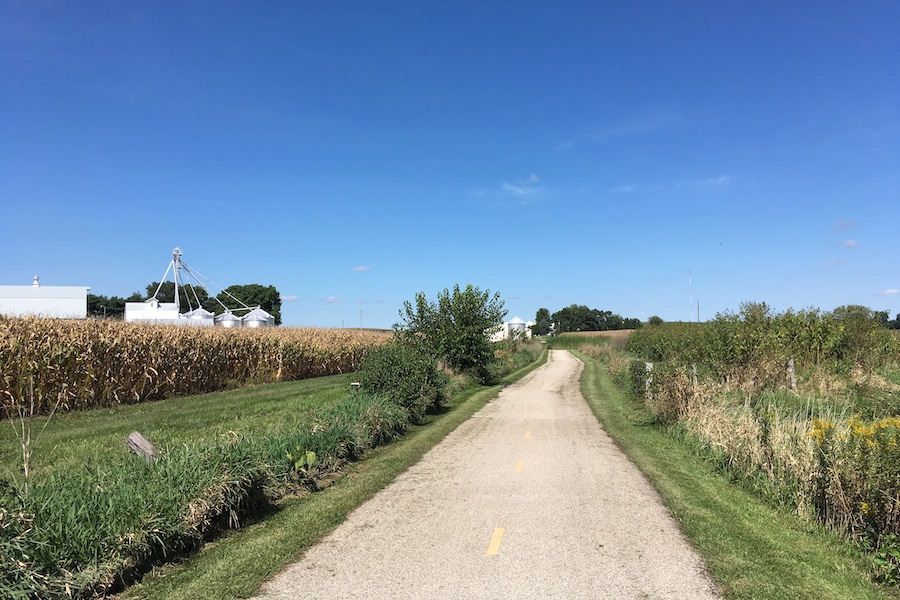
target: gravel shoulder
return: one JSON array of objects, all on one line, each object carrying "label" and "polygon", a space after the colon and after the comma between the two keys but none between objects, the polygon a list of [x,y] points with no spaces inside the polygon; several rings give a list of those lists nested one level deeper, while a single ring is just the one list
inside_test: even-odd
[{"label": "gravel shoulder", "polygon": [[682,535],[651,486],[601,429],[578,388],[583,364],[568,352],[553,350],[547,363],[510,387],[431,450],[422,460],[350,515],[344,523],[261,589],[259,599],[330,598],[628,598],[719,598],[699,558]]}]

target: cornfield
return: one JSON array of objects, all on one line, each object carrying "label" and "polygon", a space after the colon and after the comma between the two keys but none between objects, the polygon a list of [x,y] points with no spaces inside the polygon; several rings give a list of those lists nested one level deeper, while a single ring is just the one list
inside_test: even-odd
[{"label": "cornfield", "polygon": [[294,380],[355,371],[368,349],[389,341],[390,333],[362,330],[335,330],[308,328],[221,329],[151,325],[96,320],[72,321],[32,318],[8,318],[0,316],[0,416],[14,414],[25,403],[34,404],[31,414],[47,413],[58,405],[60,410],[73,410],[117,404],[142,402],[211,391],[228,386]]}]

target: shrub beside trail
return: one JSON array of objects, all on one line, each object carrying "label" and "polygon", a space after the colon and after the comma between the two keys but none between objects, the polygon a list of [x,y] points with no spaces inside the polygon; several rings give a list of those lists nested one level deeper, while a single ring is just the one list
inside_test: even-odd
[{"label": "shrub beside trail", "polygon": [[884,581],[900,582],[900,404],[900,339],[865,307],[843,307],[829,313],[812,310],[774,314],[763,304],[743,304],[740,313],[719,315],[714,321],[700,324],[664,324],[635,331],[628,341],[634,362],[616,367],[616,379],[651,409],[660,422],[688,435],[730,474],[780,504],[788,506],[843,533],[850,540],[873,553],[875,574]]}]

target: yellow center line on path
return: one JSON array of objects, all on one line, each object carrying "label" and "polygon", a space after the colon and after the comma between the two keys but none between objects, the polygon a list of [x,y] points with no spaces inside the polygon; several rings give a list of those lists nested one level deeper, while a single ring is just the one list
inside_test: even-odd
[{"label": "yellow center line on path", "polygon": [[493,533],[489,546],[486,553],[487,556],[493,556],[499,554],[500,545],[502,538],[504,534],[505,530],[504,528],[496,528]]},{"label": "yellow center line on path", "polygon": [[524,467],[524,461],[521,460],[516,463],[515,468],[515,472],[518,473],[522,471]]}]

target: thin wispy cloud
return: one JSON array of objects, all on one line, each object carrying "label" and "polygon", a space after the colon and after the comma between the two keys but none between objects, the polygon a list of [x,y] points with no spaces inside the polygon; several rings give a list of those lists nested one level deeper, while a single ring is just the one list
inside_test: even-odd
[{"label": "thin wispy cloud", "polygon": [[339,303],[343,301],[343,298],[340,296],[328,296],[324,298],[320,300],[320,302],[328,304],[334,304]]},{"label": "thin wispy cloud", "polygon": [[890,288],[885,290],[884,290],[873,295],[880,296],[887,296],[900,295],[900,289]]},{"label": "thin wispy cloud", "polygon": [[501,191],[520,196],[525,196],[535,194],[540,192],[540,188],[518,185],[504,182],[501,187]]},{"label": "thin wispy cloud", "polygon": [[853,228],[856,224],[851,220],[839,220],[836,224],[833,229],[834,232],[846,231]]},{"label": "thin wispy cloud", "polygon": [[667,109],[656,109],[638,112],[628,116],[615,123],[599,127],[585,134],[574,137],[558,145],[555,150],[559,151],[568,150],[585,143],[600,143],[612,139],[625,136],[658,132],[673,128],[681,124],[684,120],[684,116]]},{"label": "thin wispy cloud", "polygon": [[620,194],[640,192],[656,192],[676,189],[691,188],[697,189],[713,187],[728,184],[732,181],[732,177],[728,175],[719,175],[719,176],[700,179],[684,180],[679,182],[647,185],[630,183],[617,186],[610,189],[608,193]]},{"label": "thin wispy cloud", "polygon": [[527,178],[518,180],[514,183],[504,182],[501,186],[501,192],[518,196],[527,196],[539,193],[544,189],[538,185],[542,182],[536,174],[532,173]]},{"label": "thin wispy cloud", "polygon": [[859,246],[859,242],[856,240],[852,239],[848,239],[841,242],[840,241],[840,246],[846,248],[854,248]]},{"label": "thin wispy cloud", "polygon": [[676,188],[692,187],[694,188],[716,186],[722,185],[727,183],[730,181],[730,177],[726,175],[719,175],[721,176],[700,179],[688,180],[677,183],[673,186]]},{"label": "thin wispy cloud", "polygon": [[364,272],[369,271],[373,268],[370,266],[356,266],[352,268],[352,271],[357,272]]},{"label": "thin wispy cloud", "polygon": [[295,295],[280,295],[280,298],[282,302],[295,302],[301,300],[301,298]]},{"label": "thin wispy cloud", "polygon": [[477,189],[472,192],[473,196],[479,198],[483,198],[489,201],[494,200],[499,200],[504,204],[512,199],[514,204],[527,204],[534,203],[537,196],[546,192],[546,188],[540,185],[542,181],[538,175],[531,173],[528,177],[514,181],[516,182],[504,181],[497,187],[492,189]]}]

